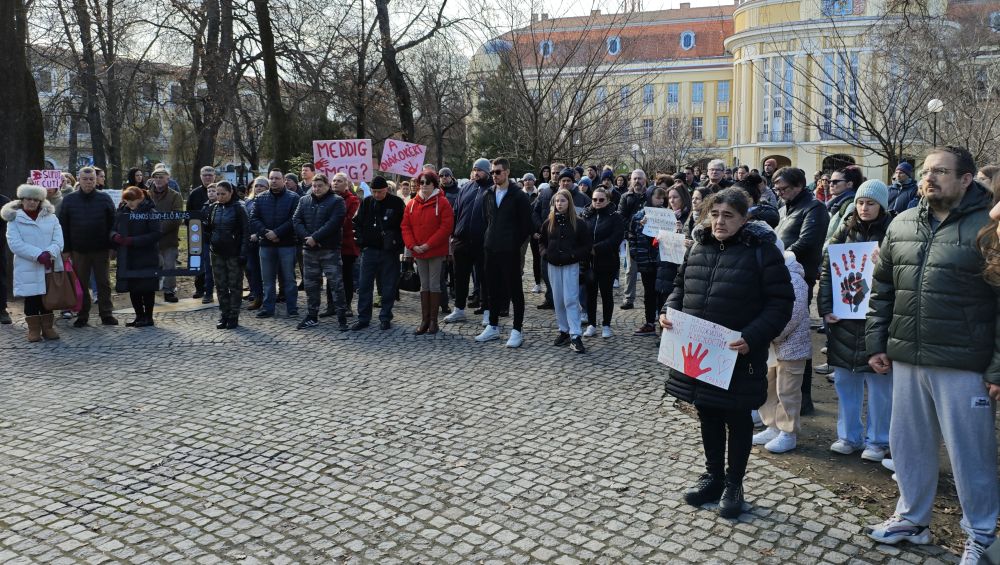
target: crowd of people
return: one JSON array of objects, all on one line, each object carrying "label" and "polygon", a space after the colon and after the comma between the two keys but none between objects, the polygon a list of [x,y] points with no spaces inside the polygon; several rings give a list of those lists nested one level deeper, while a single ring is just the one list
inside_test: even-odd
[{"label": "crowd of people", "polygon": [[[621,309],[633,309],[641,284],[643,313],[635,337],[673,331],[672,309],[739,331],[741,337],[727,345],[738,354],[730,386],[726,390],[670,368],[666,391],[696,408],[707,470],[683,496],[692,505],[718,502],[721,516],[735,518],[744,510],[743,480],[753,444],[778,454],[797,447],[801,416],[813,413],[812,375],[830,373],[839,398],[836,436],[831,451],[882,463],[894,471],[900,493],[895,516],[866,530],[879,543],[930,542],[929,523],[937,482],[937,447],[942,439],[948,448],[968,538],[963,562],[974,563],[994,539],[1000,501],[994,421],[995,401],[1000,399],[1000,335],[995,328],[1000,294],[999,192],[994,192],[996,168],[978,170],[967,149],[946,147],[930,150],[917,175],[911,163],[900,163],[889,186],[853,165],[816,174],[810,184],[803,170],[766,160],[760,171],[712,160],[704,173],[691,166],[673,175],[617,174],[609,167],[572,167],[557,162],[515,180],[507,159],[477,159],[463,183],[449,169],[426,167],[413,179],[395,184],[377,175],[368,187],[355,186],[343,172],[328,177],[306,164],[297,176],[274,168],[241,191],[206,167],[185,205],[166,167],[158,166],[147,180],[139,169],[130,171],[119,209],[101,189],[99,170],[83,167],[67,192],[23,184],[0,212],[14,261],[14,295],[23,298],[29,342],[58,338],[54,313],[44,308],[45,276],[70,259],[85,295],[73,327],[87,327],[92,307],[88,282],[93,278],[100,323],[113,326],[110,251],[118,250],[116,291],[129,293],[136,316],[126,326],[152,327],[156,291],[169,303],[177,300],[176,280],[161,273],[177,262],[181,221],[154,213],[198,210],[208,250],[194,297],[219,304],[218,330],[235,329],[244,310],[266,319],[279,311],[299,319],[298,290],[306,291],[306,310],[297,327],[305,331],[331,316],[342,332],[368,329],[377,306],[380,330],[390,329],[400,285],[419,293],[421,316],[414,335],[437,334],[441,326],[483,315],[479,343],[502,338],[500,318],[511,317],[506,348],[524,344],[525,285],[522,279],[529,249],[532,257],[531,292],[546,294],[538,309],[553,309],[558,330],[552,343],[584,354],[584,337],[613,337],[614,288],[622,288]],[[831,273],[828,245],[864,242],[877,244],[867,319],[838,319],[833,303],[843,299],[842,278]],[[658,237],[643,229],[656,207],[671,211],[687,251],[681,265],[661,259]],[[812,330],[827,334],[827,364],[813,368]],[[809,311],[814,298],[822,326],[811,326]]]}]

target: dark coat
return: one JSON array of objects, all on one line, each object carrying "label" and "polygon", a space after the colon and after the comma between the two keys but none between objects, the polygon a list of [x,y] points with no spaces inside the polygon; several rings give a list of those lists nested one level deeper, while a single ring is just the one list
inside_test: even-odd
[{"label": "dark coat", "polygon": [[593,243],[591,264],[594,270],[603,272],[612,271],[617,272],[620,268],[619,249],[624,237],[624,225],[622,219],[609,204],[599,210],[592,207],[587,209],[584,215],[584,219],[591,234],[591,238]]},{"label": "dark coat", "polygon": [[772,229],[776,229],[780,222],[781,218],[779,210],[767,202],[762,201],[750,208],[748,215],[749,220],[753,220],[762,221],[768,224]]},{"label": "dark coat", "polygon": [[401,230],[401,223],[403,219],[405,205],[402,199],[389,193],[381,202],[370,196],[366,197],[362,202],[357,214],[353,219],[355,240],[361,249],[370,248],[391,251],[402,254],[404,246]]},{"label": "dark coat", "polygon": [[483,202],[486,193],[493,184],[488,178],[481,183],[474,181],[467,182],[462,188],[457,201],[457,205],[454,210],[454,226],[453,239],[459,241],[470,244],[475,248],[481,248],[485,237],[486,225]]},{"label": "dark coat", "polygon": [[586,261],[590,258],[592,246],[590,231],[584,221],[577,219],[575,231],[571,226],[569,219],[566,215],[556,213],[555,218],[556,224],[554,232],[550,232],[548,219],[542,225],[539,249],[541,257],[553,266],[564,266]]},{"label": "dark coat", "polygon": [[668,394],[701,407],[731,410],[756,409],[767,399],[767,361],[769,344],[780,334],[791,317],[794,301],[794,290],[782,255],[774,244],[774,233],[762,225],[747,223],[738,233],[724,243],[717,241],[708,229],[698,226],[693,233],[694,243],[684,264],[680,268],[666,306],[740,332],[750,349],[749,354],[738,356],[729,389],[724,390],[672,370],[666,387]]},{"label": "dark coat", "polygon": [[[128,244],[119,246],[117,260],[116,292],[149,292],[158,290],[159,277],[153,274],[161,268],[158,244],[162,235],[160,221],[153,219],[130,219],[130,210],[124,206],[116,216],[116,221],[109,239],[117,233],[128,239]],[[147,214],[155,211],[154,203],[147,197],[134,212],[138,214]],[[130,272],[147,272],[148,276],[128,276]]]},{"label": "dark coat", "polygon": [[58,218],[63,232],[64,240],[64,252],[80,252],[85,253],[111,249],[110,235],[115,223],[115,208],[111,197],[105,193],[95,189],[89,193],[77,190],[65,196],[58,214]]},{"label": "dark coat", "polygon": [[[678,264],[660,260],[658,261],[657,276],[655,286],[656,292],[667,296],[673,289],[675,279],[679,266]],[[691,214],[690,210],[684,209],[678,218],[678,225],[682,228],[686,225]],[[657,248],[657,259],[659,259],[659,249]]]},{"label": "dark coat", "polygon": [[[828,348],[828,362],[830,366],[844,368],[854,372],[873,372],[868,363],[869,356],[866,351],[865,338],[865,320],[843,319],[834,324],[827,325]],[[882,217],[871,222],[860,222],[857,218],[856,211],[852,211],[829,241],[830,245],[847,243],[874,242],[881,243],[887,231],[891,217],[883,212]],[[834,300],[840,300],[840,288],[835,288],[830,271],[829,254],[827,249],[824,254],[817,298],[818,313],[822,316],[833,313]]]},{"label": "dark coat", "polygon": [[[343,232],[343,225],[346,215],[346,205],[343,198],[329,190],[321,199],[311,192],[300,199],[297,207],[294,212],[292,221],[297,238],[303,241],[303,249],[335,249],[339,251]],[[304,242],[307,237],[311,237],[317,242],[317,247],[310,247]]]},{"label": "dark coat", "polygon": [[908,209],[916,207],[919,202],[918,187],[917,182],[910,178],[905,184],[893,183],[889,188],[889,196],[888,203],[889,211],[893,216],[897,215]]},{"label": "dark coat", "polygon": [[830,217],[825,206],[815,198],[811,192],[804,189],[792,201],[788,202],[780,210],[781,221],[776,229],[777,235],[782,241],[786,250],[794,253],[798,262],[804,267],[807,284],[815,281],[819,270]]},{"label": "dark coat", "polygon": [[[296,242],[295,231],[292,224],[292,219],[300,199],[299,195],[284,188],[277,196],[270,190],[257,196],[250,215],[252,233],[257,234],[259,238],[259,244],[263,247],[283,247],[294,246]],[[263,235],[269,230],[273,230],[278,237],[278,241],[272,242]]]},{"label": "dark coat", "polygon": [[892,221],[881,246],[879,260],[875,267],[872,293],[866,324],[866,345],[869,354],[886,353],[890,359],[919,366],[940,367],[984,373],[986,382],[1000,384],[1000,332],[996,331],[1000,298],[1000,289],[987,283],[982,276],[984,260],[976,244],[978,231],[990,222],[988,215],[993,199],[985,187],[973,182],[960,202],[937,228],[932,230],[930,223],[931,210],[924,198],[917,207],[905,211]]},{"label": "dark coat", "polygon": [[208,196],[206,187],[204,185],[200,185],[191,190],[186,203],[186,211],[201,211],[208,203]]},{"label": "dark coat", "polygon": [[499,207],[496,203],[496,186],[489,187],[482,199],[483,213],[486,223],[484,238],[484,246],[487,251],[496,252],[518,252],[525,241],[534,231],[531,215],[531,208],[528,197],[519,186],[511,182]]},{"label": "dark coat", "polygon": [[642,233],[643,227],[640,223],[643,219],[645,215],[645,210],[641,207],[640,210],[634,215],[630,224],[631,227],[628,233],[629,249],[630,258],[635,261],[639,272],[647,273],[656,272],[659,267],[659,251],[657,247],[653,245],[654,238],[646,235]]},{"label": "dark coat", "polygon": [[203,223],[212,252],[225,257],[247,257],[249,252],[250,221],[245,206],[233,197],[229,203],[224,204],[216,202],[208,206]]}]

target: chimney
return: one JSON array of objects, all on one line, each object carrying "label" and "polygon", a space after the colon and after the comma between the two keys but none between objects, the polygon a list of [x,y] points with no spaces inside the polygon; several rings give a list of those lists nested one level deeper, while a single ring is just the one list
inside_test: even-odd
[{"label": "chimney", "polygon": [[679,8],[680,9],[689,9],[691,8],[691,4],[688,2],[683,2],[685,3],[680,3]]},{"label": "chimney", "polygon": [[548,14],[546,13],[541,13],[540,20],[541,21],[546,21],[548,18]]},{"label": "chimney", "polygon": [[532,13],[531,16],[531,22],[533,23],[537,23],[539,18],[539,15],[536,13]]},{"label": "chimney", "polygon": [[592,9],[591,12],[591,17],[600,16],[601,14],[601,10],[599,9]]}]

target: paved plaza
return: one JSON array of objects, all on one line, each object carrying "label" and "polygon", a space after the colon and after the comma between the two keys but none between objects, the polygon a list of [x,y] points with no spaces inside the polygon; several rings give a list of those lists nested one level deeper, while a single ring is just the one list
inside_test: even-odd
[{"label": "paved plaza", "polygon": [[585,356],[553,346],[554,314],[533,308],[538,296],[529,299],[525,346],[517,350],[472,341],[482,327],[473,320],[432,337],[414,337],[416,296],[405,292],[392,330],[339,333],[330,321],[313,330],[295,331],[296,320],[243,318],[244,327],[234,332],[214,330],[216,310],[160,313],[156,328],[71,328],[59,321],[62,341],[27,344],[22,325],[0,327],[0,563],[271,563],[276,564],[391,563],[942,563],[957,559],[937,546],[874,546],[861,532],[861,526],[881,519],[848,504],[817,483],[775,468],[753,454],[745,487],[752,507],[737,521],[721,520],[713,509],[687,507],[680,494],[703,469],[698,423],[662,397],[665,370],[655,362],[656,339],[631,337],[642,309],[615,314],[614,339],[588,338]]}]

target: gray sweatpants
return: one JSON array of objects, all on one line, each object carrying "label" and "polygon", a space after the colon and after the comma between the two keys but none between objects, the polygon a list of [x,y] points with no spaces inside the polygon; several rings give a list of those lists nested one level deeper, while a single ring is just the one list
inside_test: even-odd
[{"label": "gray sweatpants", "polygon": [[938,454],[942,438],[947,449],[963,514],[960,525],[967,534],[986,546],[993,543],[1000,505],[1000,488],[998,484],[997,446],[994,428],[995,405],[987,395],[982,374],[945,368],[917,366],[893,361],[893,406],[890,427],[890,447],[896,470],[900,495],[896,508],[897,513],[919,525],[929,525],[939,474]]}]

